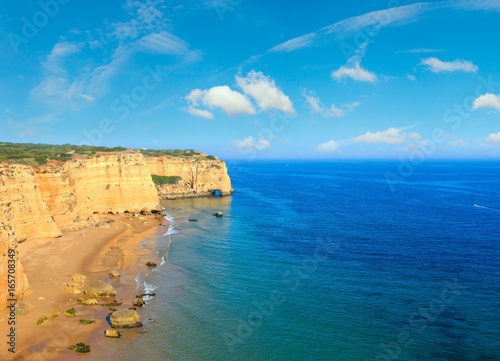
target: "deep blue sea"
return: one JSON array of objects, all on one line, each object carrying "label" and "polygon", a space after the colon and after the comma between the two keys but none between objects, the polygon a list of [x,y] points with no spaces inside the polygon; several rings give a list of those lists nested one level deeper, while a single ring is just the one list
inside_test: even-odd
[{"label": "deep blue sea", "polygon": [[[173,220],[173,235],[147,240],[143,245],[161,252],[166,262],[145,279],[157,294],[141,312],[145,324],[143,332],[130,343],[121,344],[120,360],[184,361],[199,360],[285,360],[289,361],[346,360],[444,360],[500,360],[500,164],[492,162],[427,162],[403,177],[395,184],[386,182],[387,171],[398,175],[399,162],[340,162],[257,161],[229,164],[234,196],[168,201],[162,203]],[[222,218],[212,216],[217,211],[225,212]]]}]

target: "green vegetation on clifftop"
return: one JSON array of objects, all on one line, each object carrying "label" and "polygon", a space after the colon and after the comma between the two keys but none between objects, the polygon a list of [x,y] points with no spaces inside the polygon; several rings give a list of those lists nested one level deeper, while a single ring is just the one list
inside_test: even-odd
[{"label": "green vegetation on clifftop", "polygon": [[[45,165],[51,161],[57,161],[64,162],[79,157],[86,157],[93,156],[98,152],[123,152],[128,150],[124,147],[115,147],[111,148],[102,146],[74,145],[69,144],[57,145],[26,143],[16,143],[0,142],[0,162],[5,162],[35,166]],[[203,159],[204,154],[192,149],[184,150],[135,150],[147,157],[159,157],[163,156],[182,157],[200,157]],[[207,156],[206,159],[215,160],[216,158],[212,156]]]}]

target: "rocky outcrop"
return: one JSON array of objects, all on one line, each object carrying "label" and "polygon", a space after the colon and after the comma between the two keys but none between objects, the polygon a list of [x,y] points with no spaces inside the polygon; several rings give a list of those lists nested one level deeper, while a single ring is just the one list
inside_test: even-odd
[{"label": "rocky outcrop", "polygon": [[192,157],[186,158],[165,156],[165,157],[146,158],[146,162],[151,174],[162,176],[178,176],[182,178],[177,184],[158,186],[158,193],[161,199],[171,199],[208,196],[212,195],[218,190],[222,196],[233,194],[235,192],[231,187],[231,181],[228,174],[226,163],[214,157],[214,159],[208,159],[201,157]]},{"label": "rocky outcrop", "polygon": [[92,282],[88,288],[84,292],[86,296],[93,297],[108,297],[115,296],[116,294],[115,290],[113,288],[110,284],[100,280],[97,280]]},{"label": "rocky outcrop", "polygon": [[140,321],[140,317],[135,310],[129,309],[121,309],[114,312],[110,315],[110,323],[113,328],[127,328],[140,327],[144,325]]}]

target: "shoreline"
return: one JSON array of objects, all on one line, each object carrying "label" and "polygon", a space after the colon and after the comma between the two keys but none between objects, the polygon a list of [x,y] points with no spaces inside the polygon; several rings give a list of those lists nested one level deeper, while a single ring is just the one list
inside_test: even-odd
[{"label": "shoreline", "polygon": [[[145,257],[160,264],[161,257],[140,247],[140,242],[167,230],[170,223],[164,217],[158,219],[154,216],[116,216],[110,228],[93,228],[76,231],[63,232],[62,237],[54,239],[41,239],[24,242],[18,245],[24,269],[32,289],[24,297],[22,302],[30,305],[29,313],[23,316],[17,314],[16,327],[16,354],[7,351],[7,345],[0,348],[0,359],[13,361],[28,360],[72,360],[83,356],[67,349],[71,345],[81,342],[91,345],[90,359],[101,359],[98,355],[109,351],[111,345],[119,346],[120,340],[104,338],[104,330],[111,329],[107,319],[110,312],[109,308],[101,305],[89,306],[80,305],[76,299],[86,296],[82,292],[93,280],[102,280],[111,284],[117,293],[115,297],[97,298],[99,303],[109,303],[115,300],[123,303],[118,309],[131,307],[136,295],[137,284],[136,279],[138,273],[147,273],[149,268],[138,263],[141,257]],[[70,275],[75,273],[84,274],[87,278],[80,292],[76,294],[65,291],[65,285],[71,281]],[[8,335],[7,313],[1,313],[0,318],[0,334]],[[123,339],[128,339],[140,332],[141,328],[121,331]],[[78,312],[75,317],[67,317],[63,311],[73,308]],[[96,323],[88,325],[80,324],[82,318],[96,319]],[[110,279],[109,272],[115,269],[121,273],[120,277]],[[37,320],[46,315],[49,319],[38,327]],[[59,317],[52,319],[53,312],[57,312]]]}]

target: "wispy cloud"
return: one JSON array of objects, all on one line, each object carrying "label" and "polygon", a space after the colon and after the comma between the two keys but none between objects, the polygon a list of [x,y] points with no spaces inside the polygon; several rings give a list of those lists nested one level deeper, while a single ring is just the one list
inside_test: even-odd
[{"label": "wispy cloud", "polygon": [[402,54],[406,53],[413,54],[432,53],[438,53],[446,51],[443,49],[438,49],[422,48],[418,48],[416,49],[412,49],[408,50],[400,51],[395,52],[395,54]]},{"label": "wispy cloud", "polygon": [[339,108],[335,104],[331,104],[329,108],[324,107],[319,97],[315,96],[314,92],[303,89],[303,95],[306,99],[306,103],[311,107],[311,114],[319,114],[326,118],[333,117],[340,118],[345,116],[348,113],[354,111],[356,107],[360,106],[362,104],[359,102],[355,102],[347,103],[343,105]]},{"label": "wispy cloud", "polygon": [[430,58],[422,59],[421,64],[427,66],[429,70],[435,73],[444,72],[453,72],[457,71],[470,72],[476,73],[479,67],[475,65],[470,61],[459,59],[452,61],[442,61],[434,57]]},{"label": "wispy cloud", "polygon": [[[162,0],[153,1],[149,0],[143,2],[127,0],[124,7],[131,17],[127,22],[109,24],[107,31],[95,30],[89,31],[71,30],[65,39],[58,42],[47,56],[43,64],[43,79],[30,91],[31,100],[54,107],[60,112],[70,109],[77,109],[104,96],[109,90],[111,83],[120,70],[124,68],[132,56],[138,53],[143,53],[175,56],[182,63],[197,61],[201,59],[201,53],[190,49],[189,44],[168,31],[169,23],[163,10],[164,5]],[[110,49],[103,53],[102,48]],[[81,53],[86,56],[73,56]]]},{"label": "wispy cloud", "polygon": [[289,52],[308,47],[327,38],[332,38],[341,39],[355,34],[362,29],[368,27],[373,27],[396,26],[406,24],[410,21],[414,20],[420,15],[431,8],[435,7],[435,3],[418,3],[416,4],[408,5],[380,10],[349,18],[323,28],[311,33],[300,36],[277,45],[270,49],[268,52]]}]

